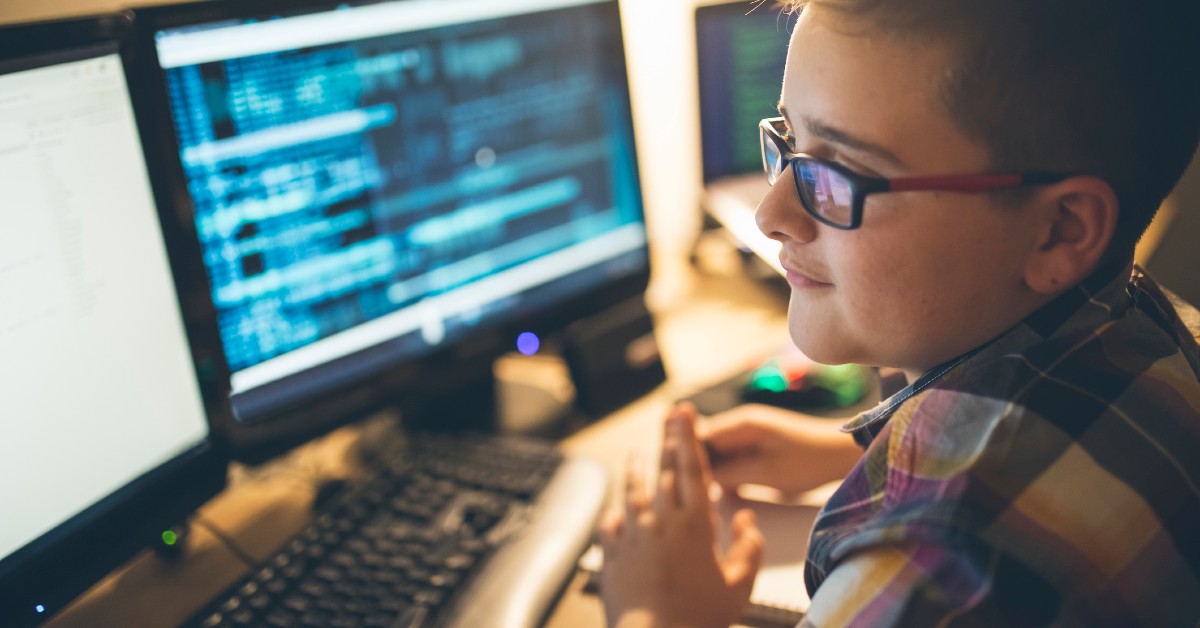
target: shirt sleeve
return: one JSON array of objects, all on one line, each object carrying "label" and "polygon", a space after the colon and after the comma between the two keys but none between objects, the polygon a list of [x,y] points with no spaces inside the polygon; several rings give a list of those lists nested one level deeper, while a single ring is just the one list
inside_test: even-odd
[{"label": "shirt sleeve", "polygon": [[804,625],[823,628],[846,626],[931,626],[954,625],[956,619],[973,626],[1002,625],[1001,617],[988,617],[989,573],[959,553],[934,545],[889,546],[861,550],[839,563],[828,575],[813,598]]}]

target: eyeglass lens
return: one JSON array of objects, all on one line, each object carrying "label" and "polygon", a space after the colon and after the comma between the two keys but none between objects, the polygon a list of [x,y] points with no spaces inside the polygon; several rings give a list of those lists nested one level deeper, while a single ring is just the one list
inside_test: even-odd
[{"label": "eyeglass lens", "polygon": [[[851,182],[838,172],[814,160],[798,157],[791,162],[797,191],[802,203],[809,212],[822,219],[841,226],[850,226],[852,215],[853,194]],[[763,127],[760,132],[764,170],[770,185],[774,185],[789,164],[785,162],[780,144],[781,139]]]},{"label": "eyeglass lens", "polygon": [[774,185],[782,171],[786,167],[777,141],[764,129],[760,129],[760,141],[762,149],[763,165],[768,181],[768,185]]},{"label": "eyeglass lens", "polygon": [[797,190],[803,204],[814,214],[832,223],[846,227],[851,223],[853,198],[851,183],[848,179],[836,171],[818,162],[801,158],[793,161],[792,166],[795,171]]}]

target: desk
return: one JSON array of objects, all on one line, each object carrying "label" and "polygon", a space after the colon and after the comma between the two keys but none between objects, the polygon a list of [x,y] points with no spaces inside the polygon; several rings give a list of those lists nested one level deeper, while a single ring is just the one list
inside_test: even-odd
[{"label": "desk", "polygon": [[[103,580],[52,620],[51,627],[136,626],[149,628],[176,625],[242,575],[248,567],[217,535],[227,536],[254,561],[264,560],[308,522],[315,486],[323,478],[352,476],[356,471],[347,454],[364,428],[353,424],[303,446],[280,459],[253,469],[236,465],[231,470],[229,487],[198,510],[184,558],[172,564],[146,551]],[[682,261],[671,258],[656,262],[655,275],[646,299],[656,318],[656,330],[670,381],[601,421],[586,425],[560,442],[564,453],[600,461],[611,473],[610,500],[616,500],[626,454],[632,444],[655,451],[662,417],[675,399],[727,378],[780,347],[787,340],[785,302],[781,292],[739,277],[736,264],[709,264],[703,274]],[[582,592],[583,578],[577,575],[547,621],[551,628],[603,626],[603,615],[598,597]],[[501,367],[499,378],[528,376],[542,382],[566,379],[560,364],[544,360]]]}]

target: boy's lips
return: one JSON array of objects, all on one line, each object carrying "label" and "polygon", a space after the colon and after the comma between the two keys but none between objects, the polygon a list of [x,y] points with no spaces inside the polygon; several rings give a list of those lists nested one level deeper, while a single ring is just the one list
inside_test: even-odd
[{"label": "boy's lips", "polygon": [[820,280],[812,276],[809,271],[801,270],[799,266],[781,257],[780,263],[785,273],[786,278],[789,284],[797,288],[805,288],[810,289],[814,288],[833,287],[832,283]]}]

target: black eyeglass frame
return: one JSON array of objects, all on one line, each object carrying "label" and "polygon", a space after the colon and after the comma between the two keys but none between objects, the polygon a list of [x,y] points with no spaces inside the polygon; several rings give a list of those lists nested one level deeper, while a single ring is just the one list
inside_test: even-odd
[{"label": "black eyeglass frame", "polygon": [[[912,191],[950,191],[966,193],[978,193],[998,189],[1057,183],[1076,175],[1036,171],[1009,173],[962,174],[892,178],[871,177],[857,173],[842,165],[804,153],[794,151],[787,139],[787,126],[782,117],[763,119],[759,125],[763,167],[770,185],[774,185],[781,174],[791,166],[798,199],[807,213],[823,224],[842,230],[852,230],[860,227],[866,197],[871,194]],[[845,179],[851,192],[850,220],[844,224],[830,219],[809,206],[801,189],[808,189],[797,163],[828,169]],[[773,171],[772,162],[768,156],[768,140],[779,154],[779,171]]]}]

